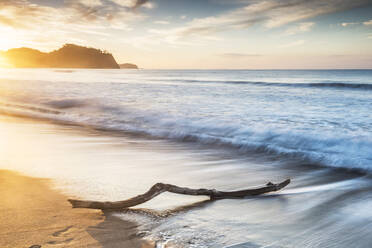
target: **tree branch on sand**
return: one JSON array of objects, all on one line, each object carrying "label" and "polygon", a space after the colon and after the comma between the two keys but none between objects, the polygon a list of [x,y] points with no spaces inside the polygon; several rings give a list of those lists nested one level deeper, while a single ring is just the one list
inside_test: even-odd
[{"label": "tree branch on sand", "polygon": [[277,191],[285,187],[290,183],[290,178],[280,183],[276,184],[269,182],[264,186],[256,188],[243,190],[226,192],[213,189],[192,189],[184,187],[180,187],[175,185],[170,184],[158,183],[154,185],[145,193],[132,198],[126,200],[113,202],[89,201],[69,199],[68,201],[71,203],[73,208],[85,208],[107,210],[117,210],[124,209],[138,205],[148,201],[155,197],[164,192],[169,192],[178,194],[189,195],[202,195],[209,196],[211,200],[223,199],[242,198],[249,196],[254,196]]}]

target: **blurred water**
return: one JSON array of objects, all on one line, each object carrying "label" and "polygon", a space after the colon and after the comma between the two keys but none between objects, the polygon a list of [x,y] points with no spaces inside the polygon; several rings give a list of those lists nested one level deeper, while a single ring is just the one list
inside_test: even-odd
[{"label": "blurred water", "polygon": [[[140,207],[159,211],[173,209],[170,216],[163,218],[140,212],[117,213],[120,217],[137,221],[148,238],[167,240],[189,247],[220,247],[243,244],[247,247],[369,247],[371,243],[372,216],[369,210],[372,205],[370,170],[372,166],[372,120],[370,112],[372,100],[372,71],[197,71],[43,70],[2,70],[0,77],[1,114],[24,116],[30,119],[52,120],[54,124],[34,121],[13,122],[0,121],[0,167],[20,171],[30,175],[53,178],[57,187],[68,194],[87,199],[120,200],[142,193],[156,182],[173,183],[182,186],[216,188],[224,190],[236,190],[272,181],[277,182],[289,177],[293,180],[287,189],[277,193],[255,198],[202,202],[207,199],[167,194],[160,196]],[[344,170],[352,168],[358,171]]]},{"label": "blurred water", "polygon": [[146,133],[159,137],[223,144],[250,151],[258,150],[283,156],[302,158],[321,165],[370,170],[372,165],[372,120],[371,116],[372,102],[372,70],[266,71],[196,71],[138,70],[132,71],[112,70],[44,70],[2,70],[0,88],[4,107],[30,112],[34,115],[47,114],[49,118],[67,120],[80,124],[98,126],[102,128]]},{"label": "blurred water", "polygon": [[[155,182],[162,182],[197,188],[214,188],[224,190],[236,190],[264,184],[268,181],[278,182],[290,177],[293,182],[285,189],[279,192],[253,198],[208,202],[206,197],[183,196],[166,193],[138,207],[148,209],[146,212],[141,211],[117,212],[118,217],[137,222],[139,230],[146,238],[179,244],[183,247],[221,247],[243,243],[248,247],[368,247],[372,241],[370,233],[372,220],[370,209],[372,205],[371,179],[361,174],[330,169],[303,164],[299,159],[283,160],[240,153],[228,148],[176,142],[117,133],[97,131],[73,126],[56,126],[50,123],[22,121],[0,121],[0,168],[15,170],[32,176],[52,178],[56,188],[73,197],[94,200],[121,200],[146,192]],[[168,211],[165,217],[159,217],[164,211]]]}]

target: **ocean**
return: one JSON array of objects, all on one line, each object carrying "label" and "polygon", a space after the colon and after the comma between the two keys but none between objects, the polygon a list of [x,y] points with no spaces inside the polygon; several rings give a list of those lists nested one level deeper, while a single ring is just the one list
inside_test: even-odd
[{"label": "ocean", "polygon": [[[156,182],[173,183],[181,186],[214,188],[224,190],[238,190],[270,181],[277,182],[290,177],[293,182],[283,191],[254,198],[235,200],[205,201],[206,198],[166,194],[141,206],[149,210],[116,213],[122,218],[136,221],[147,238],[178,244],[184,247],[271,247],[369,247],[371,243],[372,214],[369,210],[372,205],[372,70],[96,70],[44,69],[0,69],[0,114],[20,117],[39,122],[13,124],[12,130],[7,130],[8,140],[22,140],[3,144],[0,166],[35,176],[52,178],[58,188],[79,198],[103,200],[121,200],[144,192]],[[21,146],[25,155],[23,159],[8,155],[18,153]]]}]

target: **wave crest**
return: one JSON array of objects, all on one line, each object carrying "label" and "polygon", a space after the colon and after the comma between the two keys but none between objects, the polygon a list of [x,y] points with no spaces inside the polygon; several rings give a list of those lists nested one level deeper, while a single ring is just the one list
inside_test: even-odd
[{"label": "wave crest", "polygon": [[353,83],[334,81],[319,82],[313,83],[289,83],[275,82],[253,81],[239,81],[235,80],[233,81],[229,81],[195,80],[183,80],[183,82],[192,83],[214,83],[231,84],[244,85],[267,86],[285,87],[306,88],[326,88],[353,89],[372,90],[372,84],[366,83]]},{"label": "wave crest", "polygon": [[160,138],[176,140],[186,142],[196,142],[205,144],[229,146],[242,152],[256,152],[278,156],[282,158],[295,158],[322,165],[350,169],[356,169],[372,172],[372,155],[370,151],[372,144],[372,138],[348,134],[343,134],[331,132],[323,133],[287,130],[271,129],[263,127],[244,127],[228,123],[217,123],[212,120],[208,121],[200,119],[196,120],[183,119],[141,111],[121,108],[107,108],[103,106],[95,111],[83,111],[83,110],[68,112],[68,108],[86,105],[86,100],[76,100],[66,99],[52,103],[48,102],[49,107],[53,105],[66,110],[61,116],[62,112],[38,107],[25,106],[14,104],[2,105],[11,108],[27,111],[27,116],[31,118],[30,111],[34,113],[35,118],[43,117],[59,121],[73,123],[77,125],[88,125],[99,129],[140,133]]}]

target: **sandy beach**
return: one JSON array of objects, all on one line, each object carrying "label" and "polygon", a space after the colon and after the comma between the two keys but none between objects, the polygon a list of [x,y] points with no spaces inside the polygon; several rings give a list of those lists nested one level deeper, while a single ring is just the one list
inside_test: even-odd
[{"label": "sandy beach", "polygon": [[51,188],[49,180],[27,177],[14,172],[4,170],[0,170],[0,247],[5,248],[18,248],[30,247],[33,245],[39,245],[42,247],[110,247],[133,248],[137,247],[146,248],[154,246],[140,239],[137,235],[136,224],[105,214],[100,211],[80,209],[72,209],[67,201],[67,197]]}]

